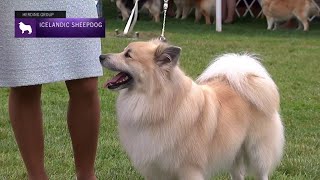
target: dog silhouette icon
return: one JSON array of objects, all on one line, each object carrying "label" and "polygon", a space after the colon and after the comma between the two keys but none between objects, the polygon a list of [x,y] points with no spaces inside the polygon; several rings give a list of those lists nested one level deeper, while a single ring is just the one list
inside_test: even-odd
[{"label": "dog silhouette icon", "polygon": [[32,34],[32,29],[31,25],[27,25],[22,22],[20,22],[19,25],[19,27],[22,32],[23,35],[25,31],[28,31],[28,34]]}]

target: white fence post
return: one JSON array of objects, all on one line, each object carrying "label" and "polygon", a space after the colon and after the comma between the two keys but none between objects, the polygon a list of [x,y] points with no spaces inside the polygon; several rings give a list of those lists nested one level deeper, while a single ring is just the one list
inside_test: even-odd
[{"label": "white fence post", "polygon": [[222,30],[222,0],[216,0],[216,30],[217,32],[221,32]]}]

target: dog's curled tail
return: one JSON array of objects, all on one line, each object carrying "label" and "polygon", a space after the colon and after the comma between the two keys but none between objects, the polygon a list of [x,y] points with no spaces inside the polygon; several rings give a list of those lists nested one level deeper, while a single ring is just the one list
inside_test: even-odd
[{"label": "dog's curled tail", "polygon": [[279,95],[278,90],[276,85],[264,67],[260,63],[255,56],[245,54],[241,55],[237,54],[227,54],[217,58],[197,79],[198,84],[202,84],[209,81],[219,77],[223,77],[239,94],[245,98],[250,102],[257,107],[257,109],[267,114],[272,114],[279,109]]}]

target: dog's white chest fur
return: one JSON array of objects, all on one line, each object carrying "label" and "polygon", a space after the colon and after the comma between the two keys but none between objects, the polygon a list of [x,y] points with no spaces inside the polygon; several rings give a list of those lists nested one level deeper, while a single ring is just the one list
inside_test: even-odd
[{"label": "dog's white chest fur", "polygon": [[155,159],[161,158],[162,161],[165,161],[165,158],[169,158],[166,151],[174,146],[175,139],[170,139],[170,134],[167,129],[162,129],[165,131],[160,132],[159,126],[153,129],[149,127],[150,124],[147,125],[143,123],[149,123],[147,119],[151,119],[150,114],[153,105],[148,104],[146,99],[142,96],[136,96],[126,97],[120,96],[117,103],[119,126],[120,139],[125,149],[129,155],[134,164],[138,166],[143,166],[152,164]]}]

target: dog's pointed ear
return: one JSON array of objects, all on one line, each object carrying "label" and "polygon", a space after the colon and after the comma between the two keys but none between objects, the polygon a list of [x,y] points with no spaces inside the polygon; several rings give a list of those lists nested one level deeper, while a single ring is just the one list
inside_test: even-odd
[{"label": "dog's pointed ear", "polygon": [[156,54],[156,64],[160,66],[160,67],[165,66],[173,67],[177,65],[178,61],[180,56],[181,48],[176,46],[165,46],[165,47],[160,45],[157,49]]}]

